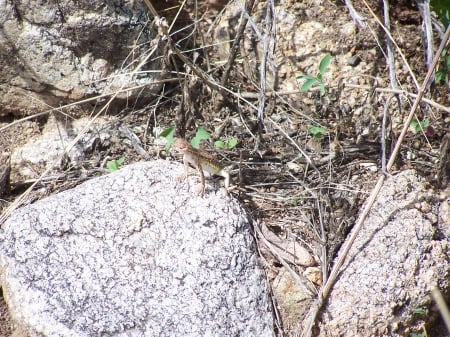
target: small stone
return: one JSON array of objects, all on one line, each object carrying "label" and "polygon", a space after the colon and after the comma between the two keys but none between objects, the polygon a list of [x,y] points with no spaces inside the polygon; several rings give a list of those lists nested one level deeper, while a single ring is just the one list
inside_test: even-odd
[{"label": "small stone", "polygon": [[277,276],[273,282],[273,293],[279,308],[285,329],[285,331],[298,331],[303,317],[305,317],[309,309],[308,301],[311,301],[311,296],[305,292],[305,290],[285,268],[281,268]]},{"label": "small stone", "polygon": [[351,21],[347,23],[342,25],[340,31],[343,35],[350,37],[354,36],[356,33],[356,25],[354,24],[355,23]]},{"label": "small stone", "polygon": [[323,282],[322,276],[322,272],[320,268],[318,267],[309,267],[303,272],[303,276],[304,276],[310,281],[317,285],[322,285],[322,280]]},{"label": "small stone", "polygon": [[350,57],[347,59],[347,64],[353,67],[355,67],[359,65],[361,61],[361,59],[359,55],[355,55]]}]

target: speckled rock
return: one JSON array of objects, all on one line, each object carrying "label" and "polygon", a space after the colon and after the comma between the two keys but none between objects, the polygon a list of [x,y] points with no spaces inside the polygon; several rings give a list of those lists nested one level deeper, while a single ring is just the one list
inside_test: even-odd
[{"label": "speckled rock", "polygon": [[32,336],[158,336],[163,337],[210,336],[273,337],[271,308],[264,274],[260,268],[247,215],[236,200],[227,195],[224,189],[217,191],[209,183],[205,197],[196,197],[195,192],[199,178],[194,176],[182,184],[174,178],[184,171],[182,165],[160,160],[131,165],[111,174],[91,180],[72,189],[52,196],[17,210],[3,227],[0,238],[0,259],[1,281],[6,301],[18,328]]},{"label": "speckled rock", "polygon": [[[155,76],[148,73],[140,78],[127,75],[130,70],[122,71],[128,65],[127,57],[134,45],[132,62],[136,62],[141,52],[149,49],[148,45],[154,37],[155,31],[147,28],[147,10],[143,2],[104,1],[64,1],[44,2],[34,6],[28,1],[0,1],[0,115],[13,114],[21,115],[39,112],[70,102],[95,95],[116,91],[123,86],[128,87],[155,82]],[[160,63],[148,63],[144,70],[161,69]],[[129,100],[139,94],[131,92],[124,94]],[[148,91],[143,90],[138,96],[145,97]]]},{"label": "speckled rock", "polygon": [[[439,200],[429,186],[413,171],[409,170],[387,179],[372,209],[350,251],[339,278],[334,286],[322,317],[320,336],[407,336],[436,317],[430,294],[431,287],[438,286],[445,294],[450,291],[450,259],[449,255],[450,239],[447,235],[450,223],[443,223],[439,213]],[[418,309],[429,314],[417,314]]]}]

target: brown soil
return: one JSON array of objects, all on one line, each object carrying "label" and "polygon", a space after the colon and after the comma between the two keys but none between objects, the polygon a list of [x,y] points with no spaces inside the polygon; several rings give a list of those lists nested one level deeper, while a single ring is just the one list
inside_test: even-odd
[{"label": "brown soil", "polygon": [[11,336],[12,332],[12,322],[5,302],[3,298],[3,294],[0,298],[0,337],[7,337]]}]

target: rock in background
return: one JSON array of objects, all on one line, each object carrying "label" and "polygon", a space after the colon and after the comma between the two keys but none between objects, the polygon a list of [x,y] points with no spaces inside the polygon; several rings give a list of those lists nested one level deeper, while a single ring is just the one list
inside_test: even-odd
[{"label": "rock in background", "polygon": [[[98,94],[112,93],[123,85],[127,87],[142,84],[151,84],[155,79],[155,75],[150,73],[137,77],[130,76],[126,67],[129,62],[140,62],[144,56],[145,52],[153,49],[152,40],[155,32],[147,27],[147,10],[143,2],[110,1],[69,1],[47,2],[32,7],[28,1],[3,2],[0,6],[0,116],[12,113],[18,115],[35,113]],[[139,94],[139,98],[145,98],[149,92],[145,91],[128,92],[124,97],[132,98]],[[143,70],[162,69],[159,62],[146,64]]]},{"label": "rock in background", "polygon": [[443,214],[439,215],[438,195],[412,170],[408,170],[387,179],[342,268],[341,274],[333,288],[322,317],[320,336],[376,336],[380,335],[399,336],[407,336],[418,327],[428,323],[437,317],[430,295],[431,287],[436,286],[447,294],[450,289],[450,261],[449,254],[450,244],[448,234],[450,223],[444,223]]}]

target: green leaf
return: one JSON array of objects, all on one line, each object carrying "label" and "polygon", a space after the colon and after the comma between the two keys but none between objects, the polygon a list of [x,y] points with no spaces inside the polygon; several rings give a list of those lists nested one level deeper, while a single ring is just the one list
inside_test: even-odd
[{"label": "green leaf", "polygon": [[107,168],[112,172],[117,171],[122,164],[124,163],[125,159],[124,157],[120,157],[120,158],[116,160],[108,161],[106,164]]},{"label": "green leaf", "polygon": [[321,83],[320,86],[320,91],[321,95],[324,95],[325,93],[326,92],[324,83]]},{"label": "green leaf", "polygon": [[226,147],[225,142],[221,140],[218,140],[214,142],[214,144],[215,148],[220,149],[225,149]]},{"label": "green leaf", "polygon": [[238,140],[236,138],[232,138],[230,139],[229,139],[227,143],[227,147],[228,149],[232,149],[238,144]]},{"label": "green leaf", "polygon": [[120,166],[124,163],[125,159],[124,157],[120,157],[117,161],[118,166]]},{"label": "green leaf", "polygon": [[412,130],[414,133],[418,133],[424,131],[429,127],[430,123],[430,122],[428,118],[424,118],[423,121],[419,121],[418,119],[413,119],[410,124],[410,126]]},{"label": "green leaf", "polygon": [[175,130],[176,127],[174,126],[170,126],[172,127],[169,127],[163,130],[159,135],[159,137],[162,137],[167,138],[169,136],[174,134]]},{"label": "green leaf", "polygon": [[440,70],[438,71],[436,71],[435,76],[435,80],[436,84],[438,84],[443,80],[444,76],[444,72]]},{"label": "green leaf", "polygon": [[412,129],[414,133],[416,133],[420,131],[420,126],[419,128],[420,121],[419,123],[418,119],[413,119],[410,124],[410,126]]},{"label": "green leaf", "polygon": [[163,137],[166,138],[167,144],[166,142],[165,150],[168,151],[175,140],[176,139],[174,136],[175,131],[176,127],[174,125],[163,130],[159,135],[159,137]]},{"label": "green leaf", "polygon": [[200,146],[200,142],[203,140],[210,139],[211,137],[208,131],[204,128],[200,126],[197,129],[195,137],[191,140],[191,145],[196,148],[199,148]]},{"label": "green leaf", "polygon": [[314,76],[303,74],[296,77],[301,80],[317,80],[315,81],[319,80]]},{"label": "green leaf", "polygon": [[300,200],[298,196],[297,198],[296,196],[288,200],[288,203],[293,206],[298,206],[300,204]]},{"label": "green leaf", "polygon": [[428,315],[428,309],[426,308],[416,308],[412,310],[413,314],[420,315]]},{"label": "green leaf", "polygon": [[108,161],[106,164],[107,168],[112,172],[116,171],[118,168],[117,163],[114,161]]},{"label": "green leaf", "polygon": [[324,136],[326,132],[326,129],[321,126],[318,126],[312,125],[308,127],[308,132],[312,135],[314,139],[319,140],[321,140]]},{"label": "green leaf", "polygon": [[445,60],[445,66],[447,69],[450,68],[450,56],[448,56]]},{"label": "green leaf", "polygon": [[306,92],[311,89],[311,87],[320,82],[315,78],[311,78],[313,79],[309,79],[306,81],[304,83],[301,87],[300,90],[300,92]]},{"label": "green leaf", "polygon": [[218,149],[224,149],[228,150],[232,149],[236,146],[238,142],[236,138],[232,138],[228,140],[219,140],[215,141],[214,146]]},{"label": "green leaf", "polygon": [[319,73],[323,75],[328,67],[330,63],[331,59],[331,54],[329,53],[327,53],[322,59],[319,65]]}]

